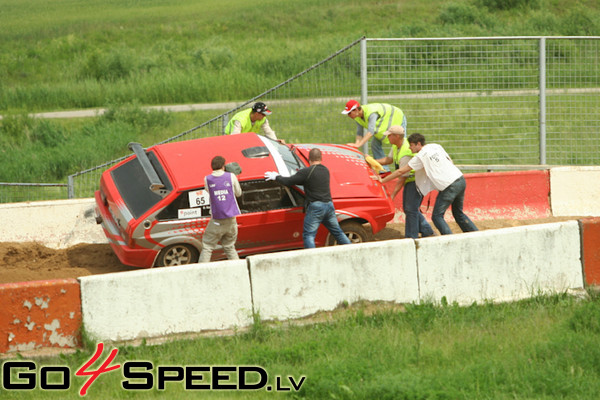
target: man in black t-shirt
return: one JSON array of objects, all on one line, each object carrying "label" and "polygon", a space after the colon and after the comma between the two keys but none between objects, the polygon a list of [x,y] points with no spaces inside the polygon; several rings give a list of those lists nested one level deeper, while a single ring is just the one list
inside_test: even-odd
[{"label": "man in black t-shirt", "polygon": [[303,238],[304,248],[315,248],[315,239],[317,231],[321,223],[326,227],[335,238],[339,244],[350,244],[351,242],[343,232],[337,220],[330,190],[330,175],[329,171],[322,163],[322,156],[321,151],[317,148],[312,148],[309,153],[309,160],[310,166],[302,169],[292,176],[288,177],[284,177],[275,172],[270,171],[265,173],[265,180],[274,180],[286,186],[303,185],[305,191],[307,203],[303,229]]}]

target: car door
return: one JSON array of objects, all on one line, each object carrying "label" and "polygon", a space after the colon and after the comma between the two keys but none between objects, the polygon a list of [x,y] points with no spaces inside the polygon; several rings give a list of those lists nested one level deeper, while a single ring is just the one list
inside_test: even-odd
[{"label": "car door", "polygon": [[170,203],[156,214],[156,223],[151,224],[151,233],[144,235],[151,238],[153,242],[162,244],[163,246],[177,242],[190,242],[200,249],[201,238],[210,218],[210,208],[208,192],[200,188],[196,189],[180,192]]},{"label": "car door", "polygon": [[260,180],[240,182],[243,194],[238,200],[242,214],[237,217],[238,225],[238,238],[236,246],[241,255],[254,253],[297,248],[302,248],[302,235],[304,215],[303,211],[304,199],[303,195],[295,188],[289,188],[273,181]]}]

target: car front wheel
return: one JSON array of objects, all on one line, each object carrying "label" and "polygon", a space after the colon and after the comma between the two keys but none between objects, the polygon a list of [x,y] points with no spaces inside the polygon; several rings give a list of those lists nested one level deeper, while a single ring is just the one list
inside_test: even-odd
[{"label": "car front wheel", "polygon": [[[368,230],[360,223],[355,221],[344,221],[340,223],[340,227],[353,244],[367,242],[372,240],[372,236]],[[333,235],[329,234],[327,245],[329,246],[338,244]]]},{"label": "car front wheel", "polygon": [[161,267],[166,266],[175,266],[189,264],[198,262],[199,252],[195,247],[187,244],[176,244],[167,247],[161,251],[157,261],[157,266]]}]

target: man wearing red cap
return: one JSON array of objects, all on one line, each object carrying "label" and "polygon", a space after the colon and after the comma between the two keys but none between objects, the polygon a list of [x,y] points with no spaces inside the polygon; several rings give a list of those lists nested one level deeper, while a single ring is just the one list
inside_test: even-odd
[{"label": "man wearing red cap", "polygon": [[374,139],[371,143],[371,150],[375,159],[385,158],[385,154],[383,148],[383,144],[389,145],[389,141],[383,134],[393,125],[401,125],[406,130],[407,123],[406,118],[402,110],[389,104],[381,103],[374,103],[362,106],[357,100],[351,100],[346,103],[346,108],[341,112],[353,119],[357,124],[356,142],[352,143],[348,143],[348,145],[359,148],[369,141],[372,136]]},{"label": "man wearing red cap", "polygon": [[235,114],[228,123],[225,129],[225,134],[235,134],[251,132],[262,133],[267,137],[273,140],[278,140],[276,134],[271,128],[266,117],[272,113],[268,108],[264,102],[256,102],[252,108],[243,110]]}]

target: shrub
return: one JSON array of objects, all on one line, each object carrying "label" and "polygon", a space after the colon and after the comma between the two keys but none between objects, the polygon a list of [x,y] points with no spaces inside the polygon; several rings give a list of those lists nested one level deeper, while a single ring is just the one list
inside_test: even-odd
[{"label": "shrub", "polygon": [[99,120],[99,124],[120,122],[140,128],[150,128],[160,126],[168,126],[171,122],[173,118],[172,114],[167,112],[155,110],[144,110],[135,104],[129,104],[121,106],[115,106],[109,107]]},{"label": "shrub", "polygon": [[[46,147],[54,147],[64,142],[65,141],[64,128],[58,125],[55,125],[46,120],[41,120],[36,123],[31,133],[30,138],[32,142],[36,142]],[[61,178],[64,176],[59,176],[57,177]]]},{"label": "shrub", "polygon": [[28,142],[30,137],[30,133],[32,130],[34,124],[34,120],[26,115],[5,115],[0,122],[0,137],[2,138],[6,145],[21,146]]},{"label": "shrub", "polygon": [[585,10],[578,7],[577,9],[571,10],[568,15],[564,18],[560,27],[560,30],[562,34],[570,36],[577,36],[596,35],[600,27],[600,24],[597,23],[598,19],[598,15],[591,14],[589,10]]},{"label": "shrub", "polygon": [[527,8],[539,8],[539,0],[478,0],[478,3],[490,10],[509,10],[518,8],[522,9]]},{"label": "shrub", "polygon": [[484,27],[489,26],[493,26],[493,20],[483,11],[479,10],[476,6],[464,3],[449,3],[442,7],[438,19],[443,25],[476,25]]},{"label": "shrub", "polygon": [[107,53],[97,50],[91,53],[81,67],[79,74],[81,78],[92,78],[97,80],[114,81],[125,78],[131,75],[136,68],[134,56],[129,53],[127,49],[115,49]]}]

